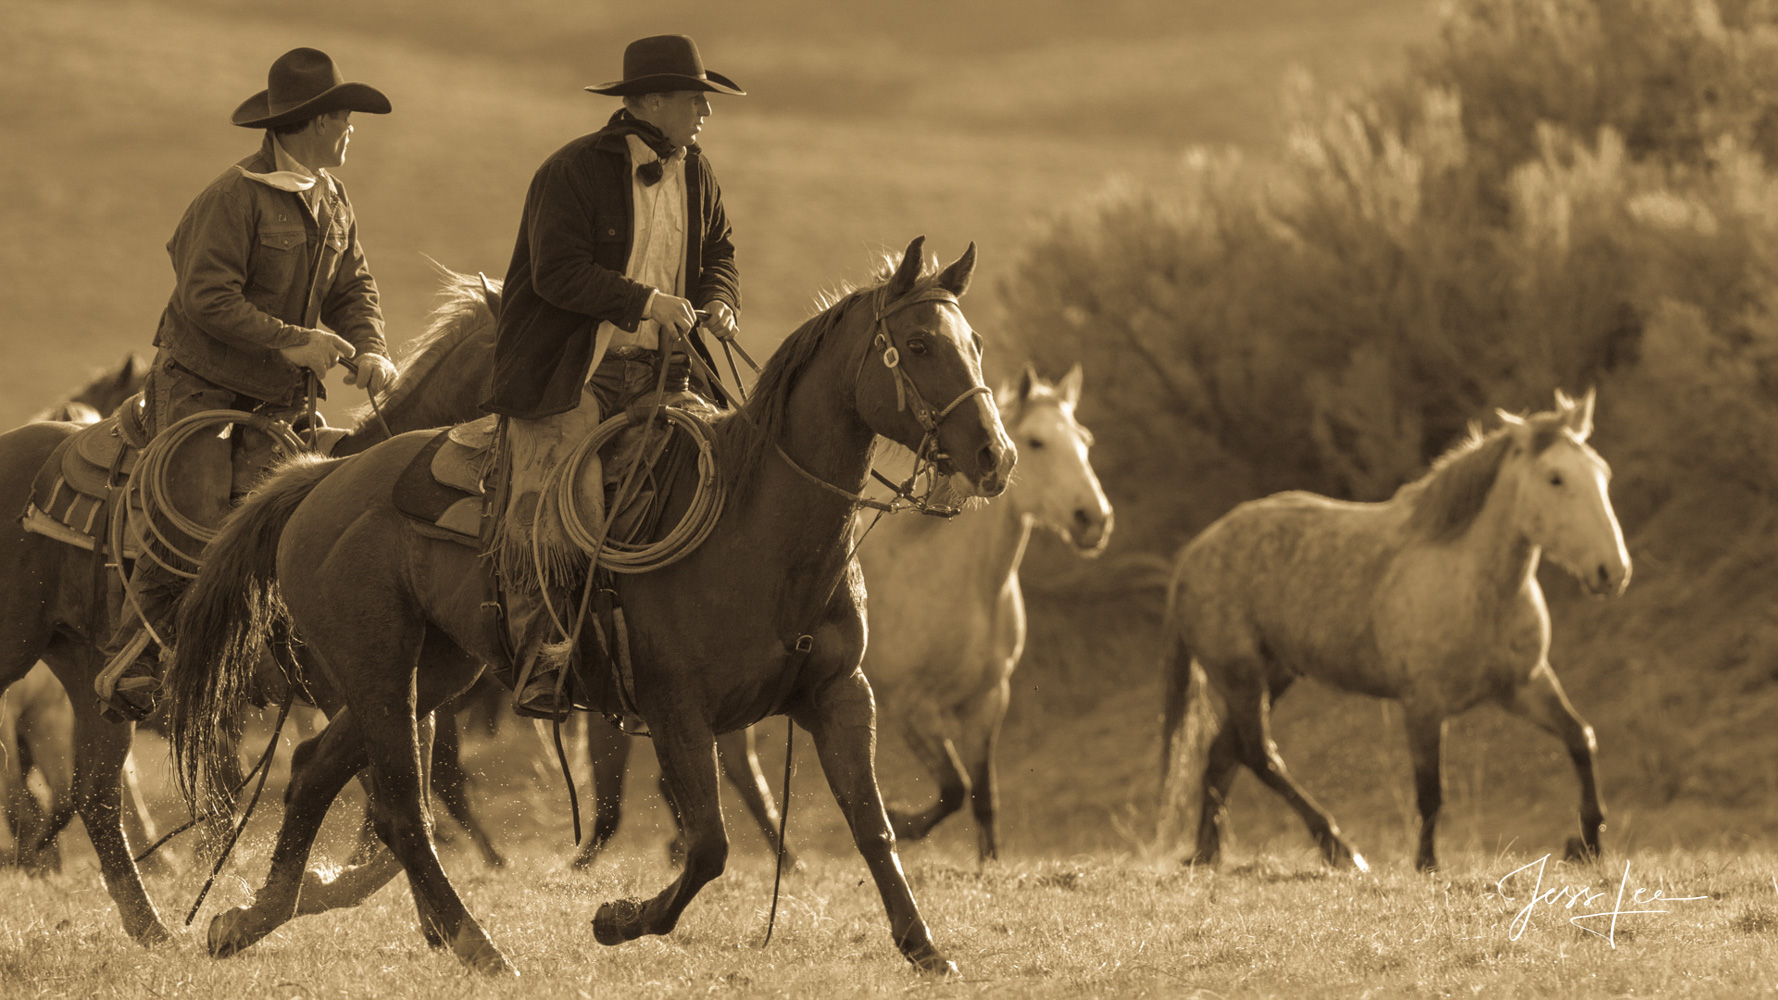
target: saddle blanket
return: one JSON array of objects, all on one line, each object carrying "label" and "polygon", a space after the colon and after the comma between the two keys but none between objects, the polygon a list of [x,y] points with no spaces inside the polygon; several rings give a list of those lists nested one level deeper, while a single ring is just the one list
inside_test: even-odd
[{"label": "saddle blanket", "polygon": [[445,536],[468,545],[479,545],[484,507],[484,478],[491,468],[497,416],[492,415],[439,432],[416,455],[396,481],[392,497],[395,507],[408,517],[441,530]]}]

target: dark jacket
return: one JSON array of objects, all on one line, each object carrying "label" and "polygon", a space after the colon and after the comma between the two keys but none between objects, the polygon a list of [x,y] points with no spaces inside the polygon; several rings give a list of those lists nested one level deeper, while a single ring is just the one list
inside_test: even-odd
[{"label": "dark jacket", "polygon": [[176,280],[154,341],[184,367],[208,381],[256,399],[288,405],[301,397],[306,385],[305,371],[285,361],[278,349],[302,343],[321,321],[361,351],[387,355],[376,285],[367,268],[351,205],[340,182],[330,177],[318,219],[300,195],[246,177],[241,170],[264,174],[277,170],[269,133],[261,149],[217,177],[188,207],[168,245]]},{"label": "dark jacket", "polygon": [[[533,419],[568,411],[579,404],[599,322],[607,321],[632,332],[640,324],[650,288],[624,275],[634,239],[629,149],[623,132],[609,125],[605,129],[575,139],[550,156],[536,172],[528,192],[504,288],[495,354],[492,392],[483,409],[515,417]],[[739,313],[739,281],[730,226],[722,205],[720,189],[705,158],[695,145],[687,147],[685,182],[688,199],[685,274],[686,297],[699,309],[718,299]],[[708,362],[708,352],[694,336],[693,345]]]}]

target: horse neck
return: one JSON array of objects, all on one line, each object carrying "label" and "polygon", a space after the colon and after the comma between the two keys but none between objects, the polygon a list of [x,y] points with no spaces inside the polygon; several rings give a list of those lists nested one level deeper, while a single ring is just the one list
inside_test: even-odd
[{"label": "horse neck", "polygon": [[1484,592],[1510,596],[1517,593],[1535,574],[1542,551],[1519,530],[1516,479],[1503,469],[1490,488],[1482,510],[1464,533],[1459,543],[1469,554],[1478,569]]},{"label": "horse neck", "polygon": [[434,349],[444,352],[421,373],[416,383],[381,404],[380,421],[376,412],[367,413],[334,449],[333,454],[342,456],[358,453],[394,435],[416,430],[447,426],[479,418],[484,415],[479,405],[489,389],[492,341],[472,334],[439,345]]},{"label": "horse neck", "polygon": [[[776,531],[796,536],[766,549],[777,565],[765,569],[779,574],[791,591],[784,610],[794,616],[807,616],[801,608],[830,592],[850,550],[851,501],[806,479],[782,456],[766,454],[741,489],[747,499],[738,515],[764,528],[741,527],[736,530]],[[875,435],[856,413],[854,374],[842,345],[861,343],[863,336],[838,329],[829,332],[829,347],[812,359],[788,391],[783,418],[775,442],[804,471],[841,490],[856,494],[862,490],[869,471]]]}]

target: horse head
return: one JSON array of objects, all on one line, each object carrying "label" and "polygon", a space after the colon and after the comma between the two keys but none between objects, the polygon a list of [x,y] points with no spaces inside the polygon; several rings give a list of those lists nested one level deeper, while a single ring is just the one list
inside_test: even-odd
[{"label": "horse head", "polygon": [[1094,437],[1075,417],[1083,376],[1078,363],[1057,383],[1046,382],[1028,363],[1015,385],[1005,385],[999,395],[999,410],[1020,452],[1018,487],[1007,497],[1020,515],[1056,532],[1083,555],[1098,556],[1108,543],[1113,525],[1113,510],[1087,457]]},{"label": "horse head", "polygon": [[871,298],[874,331],[857,362],[856,395],[858,414],[874,432],[936,462],[940,473],[963,478],[979,496],[992,497],[1004,492],[1018,453],[1006,432],[980,370],[981,338],[970,326],[957,301],[967,288],[975,263],[974,243],[954,262],[931,277],[923,277],[923,237],[913,239],[891,277]]},{"label": "horse head", "polygon": [[1513,441],[1509,458],[1520,531],[1533,544],[1539,546],[1551,561],[1572,573],[1588,590],[1596,594],[1620,594],[1627,587],[1632,565],[1608,495],[1611,468],[1586,441],[1591,431],[1596,392],[1590,390],[1578,401],[1557,390],[1555,411],[1522,418],[1502,413]]}]

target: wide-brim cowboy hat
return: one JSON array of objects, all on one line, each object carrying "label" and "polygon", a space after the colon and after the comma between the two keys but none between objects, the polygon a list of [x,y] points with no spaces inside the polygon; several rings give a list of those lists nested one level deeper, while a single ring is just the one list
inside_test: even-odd
[{"label": "wide-brim cowboy hat", "polygon": [[696,90],[744,96],[746,92],[728,78],[705,69],[694,39],[684,35],[658,35],[637,40],[626,47],[623,61],[624,75],[622,80],[586,87],[588,92],[614,96],[631,96],[651,93]]},{"label": "wide-brim cowboy hat", "polygon": [[234,125],[250,128],[271,128],[306,120],[331,111],[346,110],[385,115],[391,111],[390,102],[383,93],[363,83],[346,82],[328,55],[313,48],[300,47],[285,53],[273,63],[268,73],[268,88],[250,97],[237,108],[230,119]]}]

